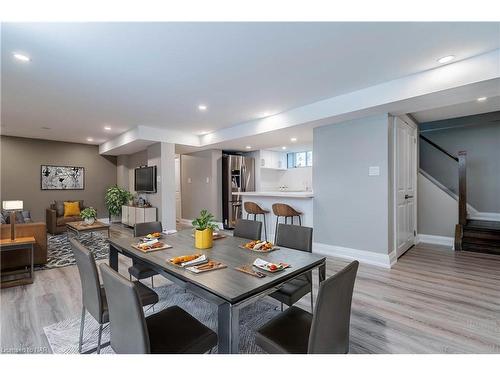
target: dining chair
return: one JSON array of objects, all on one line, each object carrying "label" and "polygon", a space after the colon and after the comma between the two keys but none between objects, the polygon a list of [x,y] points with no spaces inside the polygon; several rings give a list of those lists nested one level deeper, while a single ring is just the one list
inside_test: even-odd
[{"label": "dining chair", "polygon": [[130,354],[146,354],[150,353],[163,354],[179,354],[183,353],[200,354],[210,351],[217,343],[217,334],[189,314],[178,306],[171,306],[146,318],[141,307],[137,286],[125,278],[106,264],[101,264],[100,268],[108,300],[111,332],[110,341],[112,349],[117,353]]},{"label": "dining chair", "polygon": [[343,269],[320,284],[317,303],[313,314],[294,306],[274,318],[257,330],[255,338],[255,343],[268,353],[275,354],[343,354],[349,353],[350,320],[353,290],[357,271],[359,265],[358,261],[354,261]]},{"label": "dining chair", "polygon": [[[314,301],[312,279],[312,272],[308,272],[287,282],[279,289],[271,294],[270,296],[281,302],[281,311],[283,311],[283,304],[289,306],[293,305],[310,292],[311,313],[313,311],[314,305]],[[300,226],[285,224],[279,224],[276,239],[276,246],[279,246],[307,252],[312,252],[312,243],[313,229],[309,227]]]},{"label": "dining chair", "polygon": [[[145,279],[151,277],[151,285],[154,289],[154,276],[158,274],[157,272],[146,265],[145,263],[135,259],[132,259],[132,266],[129,267],[128,270],[130,276],[130,280],[132,280],[132,276],[137,280]],[[134,225],[134,237],[146,236],[148,234],[156,232],[162,232],[162,224],[158,221],[152,222],[138,223]]]},{"label": "dining chair", "polygon": [[252,240],[260,240],[261,236],[262,228],[262,222],[242,219],[239,219],[236,223],[235,228],[233,232],[233,236],[247,239]]},{"label": "dining chair", "polygon": [[[82,289],[82,310],[79,343],[79,354],[82,350],[84,325],[87,310],[99,324],[98,340],[96,349],[93,349],[87,352],[95,351],[99,354],[101,348],[108,345],[101,345],[102,333],[104,324],[109,323],[109,314],[107,298],[104,288],[101,286],[96,264],[94,257],[91,252],[75,239],[70,240],[73,254],[75,258],[80,277]],[[159,299],[157,293],[140,282],[136,281],[134,284],[138,290],[141,306],[153,305],[157,303]]]}]

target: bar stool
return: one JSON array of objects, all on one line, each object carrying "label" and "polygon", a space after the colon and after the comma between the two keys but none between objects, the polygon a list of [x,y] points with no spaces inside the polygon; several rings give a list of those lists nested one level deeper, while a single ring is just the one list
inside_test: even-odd
[{"label": "bar stool", "polygon": [[262,208],[257,204],[254,202],[244,202],[244,208],[247,213],[247,219],[249,219],[249,215],[254,215],[254,221],[256,221],[256,216],[259,215],[263,215],[263,220],[265,236],[265,240],[267,241],[267,231],[266,218],[266,214],[270,212],[269,211]]},{"label": "bar stool", "polygon": [[298,217],[299,221],[299,225],[301,226],[301,217],[302,213],[296,210],[289,205],[281,203],[274,203],[272,207],[273,212],[276,217],[276,221],[275,238],[274,242],[276,242],[277,232],[278,229],[279,217],[284,217],[285,219],[284,223],[287,224],[287,219],[291,217],[291,224],[294,224],[294,217]]}]

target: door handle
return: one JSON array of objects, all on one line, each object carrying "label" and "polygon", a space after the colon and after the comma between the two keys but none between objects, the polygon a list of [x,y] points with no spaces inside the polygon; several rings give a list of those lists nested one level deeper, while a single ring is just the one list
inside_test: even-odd
[{"label": "door handle", "polygon": [[414,197],[411,195],[405,194],[405,200],[412,198]]}]

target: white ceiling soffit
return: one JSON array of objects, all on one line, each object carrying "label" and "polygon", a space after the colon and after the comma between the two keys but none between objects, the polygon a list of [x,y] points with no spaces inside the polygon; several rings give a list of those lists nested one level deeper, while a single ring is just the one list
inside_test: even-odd
[{"label": "white ceiling soffit", "polygon": [[420,123],[436,121],[455,118],[492,112],[500,111],[500,96],[496,96],[494,97],[489,97],[484,101],[477,101],[476,99],[472,101],[423,111],[412,113],[412,116]]},{"label": "white ceiling soffit", "polygon": [[[180,134],[172,138],[167,132],[163,138],[157,128],[149,130],[157,141],[161,141],[203,147],[218,145],[224,147],[225,143],[238,139],[254,136],[292,127],[303,125],[315,127],[366,116],[376,113],[390,113],[399,114],[415,112],[462,103],[469,102],[480,96],[494,97],[500,95],[500,49],[488,53],[419,73],[320,101],[293,109],[276,115],[226,128],[195,138],[189,136],[189,142],[183,143]],[[115,139],[99,146],[101,153],[113,154]],[[135,136],[142,132],[132,132]]]}]

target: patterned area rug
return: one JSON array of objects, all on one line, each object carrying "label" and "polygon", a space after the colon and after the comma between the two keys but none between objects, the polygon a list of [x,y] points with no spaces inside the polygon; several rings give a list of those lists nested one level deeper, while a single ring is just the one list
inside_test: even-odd
[{"label": "patterned area rug", "polygon": [[[160,297],[159,303],[155,305],[155,311],[159,311],[169,306],[178,305],[208,327],[217,332],[217,308],[174,284],[155,288]],[[254,333],[258,328],[275,316],[279,314],[274,305],[264,300],[261,300],[244,308],[240,312],[240,341],[239,352],[247,354],[264,352],[255,344]],[[52,351],[57,354],[77,354],[80,324],[80,317],[75,317],[43,328]],[[84,336],[82,352],[96,347],[98,332],[98,325],[94,318],[87,313],[85,323]],[[103,331],[102,343],[109,342],[109,325],[106,325]],[[101,353],[114,354],[113,350],[108,346],[101,350]],[[154,313],[151,308],[146,312],[147,316]]]},{"label": "patterned area rug", "polygon": [[[73,265],[76,263],[72,252],[70,243],[66,233],[53,235],[48,235],[47,241],[48,261],[45,266],[37,268],[37,270],[49,269],[63,267]],[[109,247],[106,234],[99,232],[87,233],[81,234],[78,238],[79,241],[92,252],[96,260],[107,258],[109,251]],[[70,234],[70,238],[72,238],[73,234]]]}]

